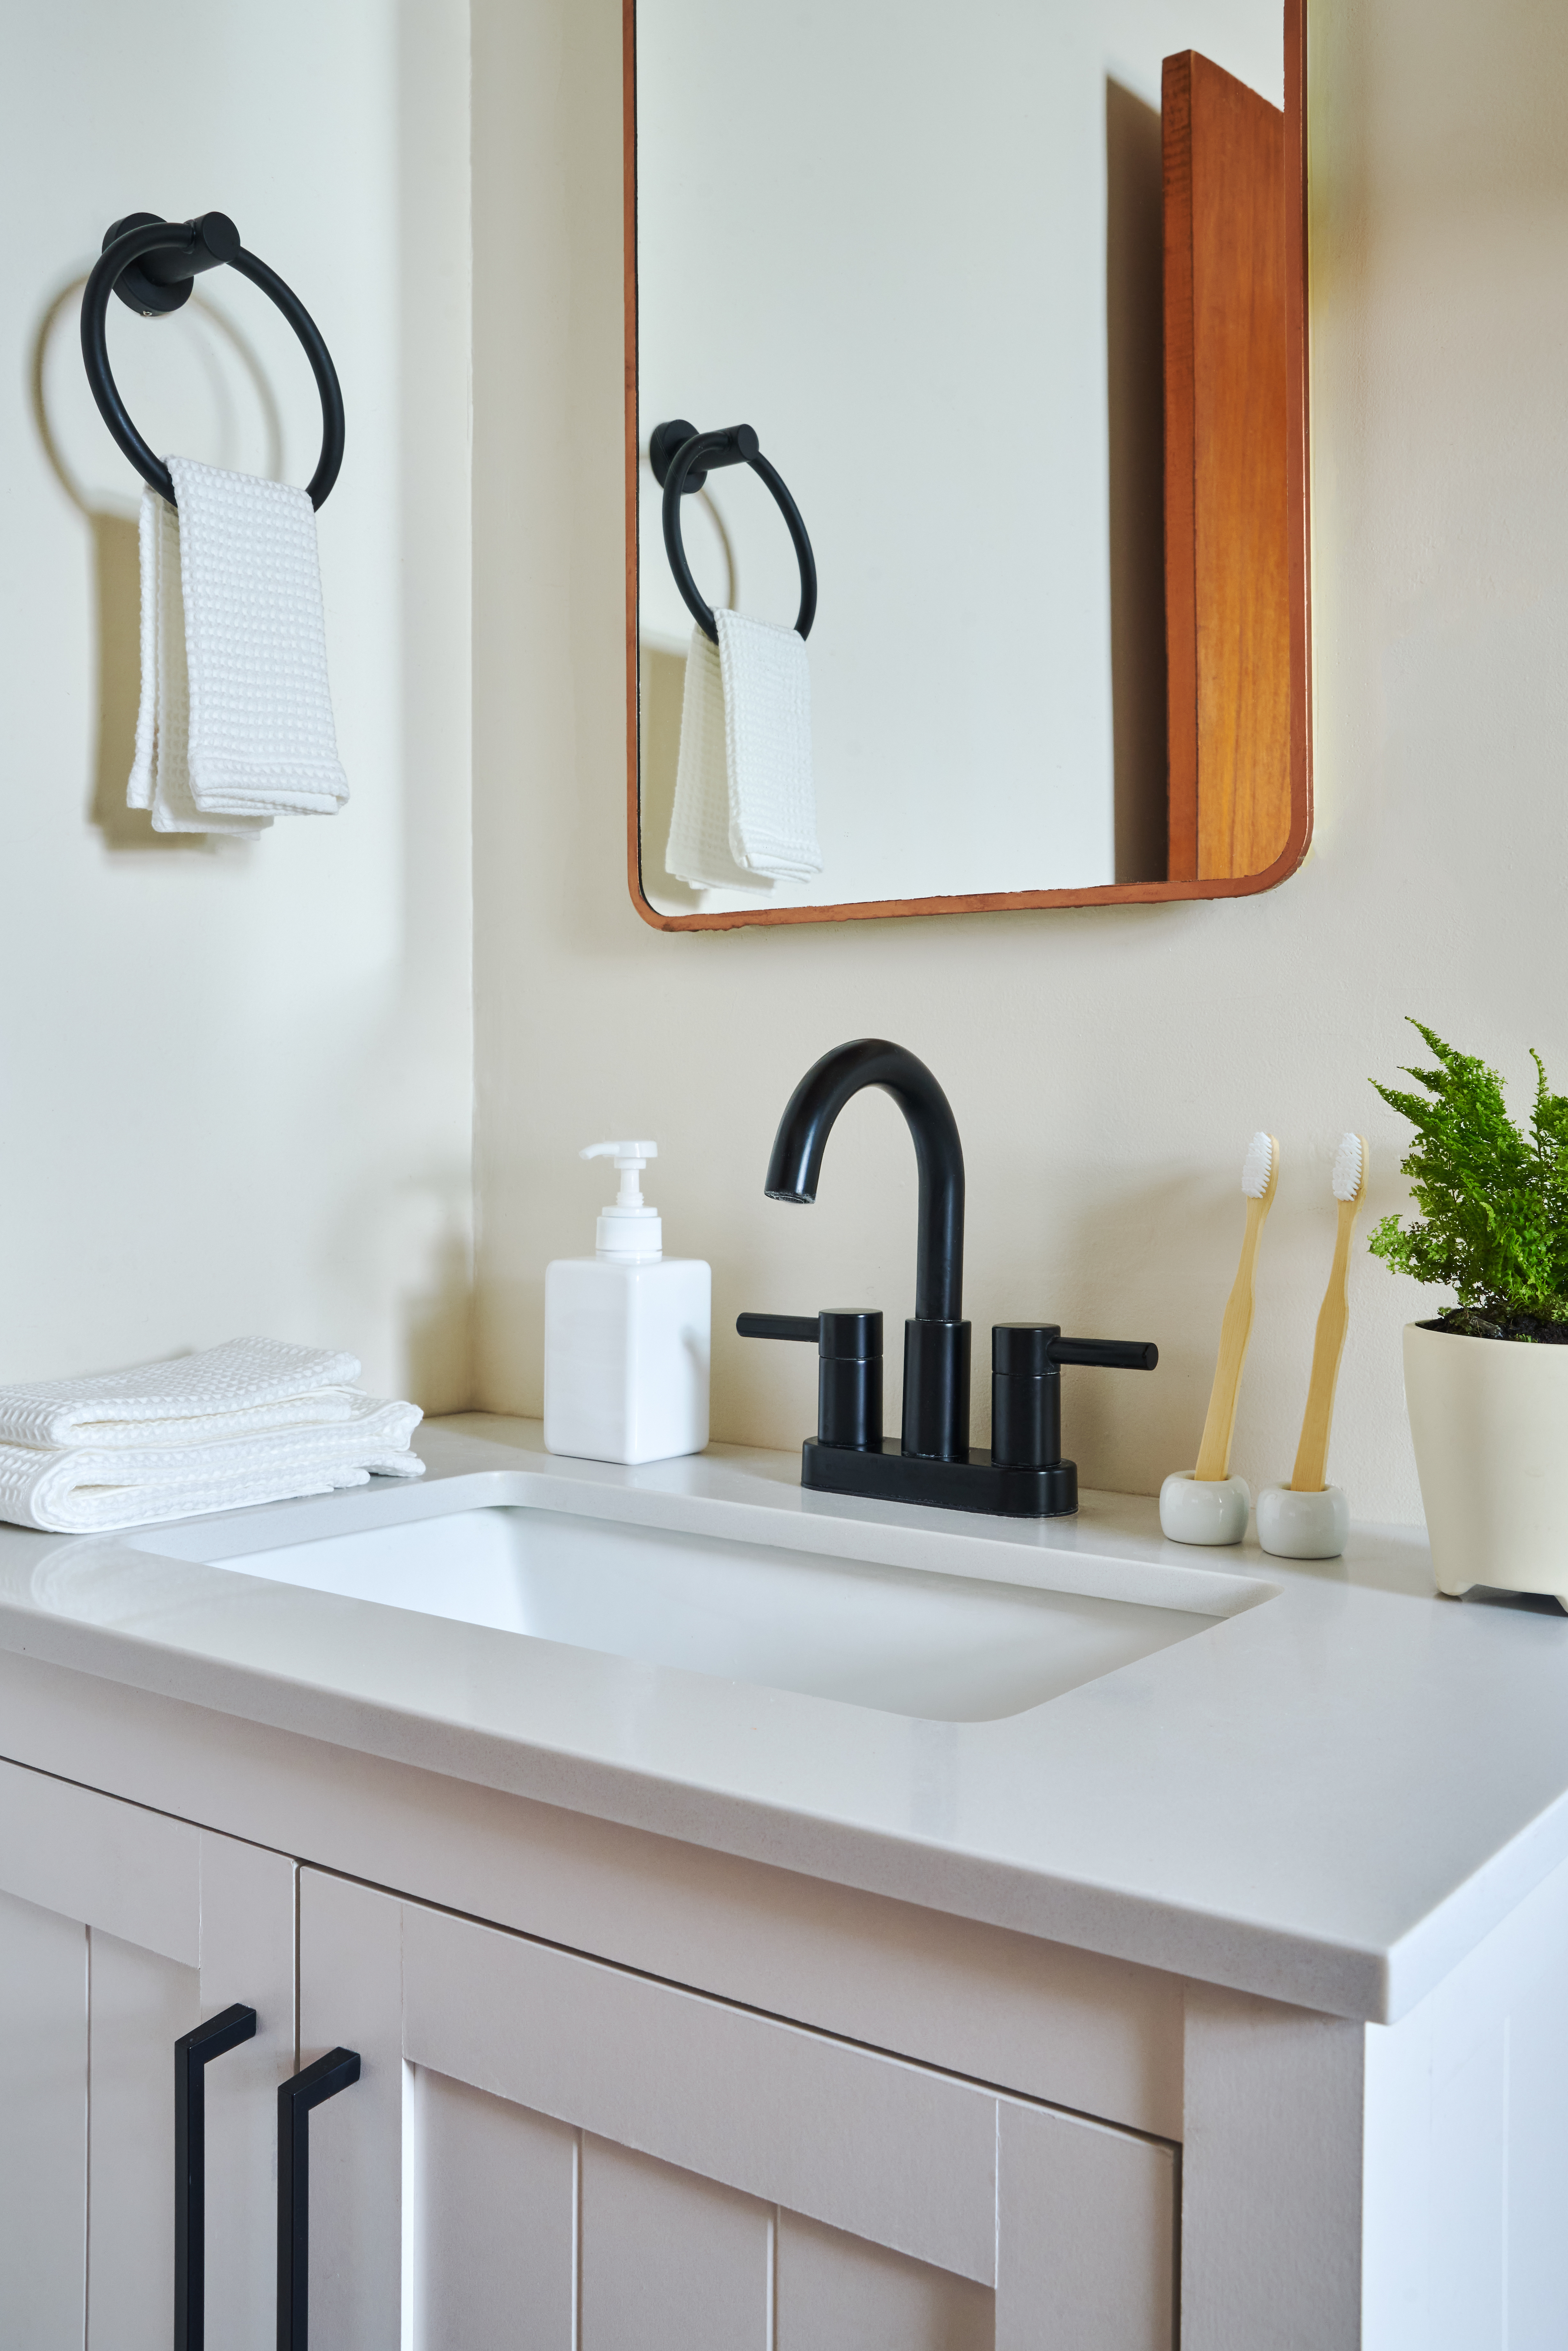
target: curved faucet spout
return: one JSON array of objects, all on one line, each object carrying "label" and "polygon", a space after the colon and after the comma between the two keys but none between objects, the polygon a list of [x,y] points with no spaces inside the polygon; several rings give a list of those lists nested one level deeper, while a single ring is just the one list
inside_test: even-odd
[{"label": "curved faucet spout", "polygon": [[839,1113],[852,1096],[867,1086],[879,1086],[898,1102],[909,1127],[916,1155],[919,1195],[915,1319],[957,1324],[961,1321],[965,1191],[963,1157],[956,1123],[946,1094],[929,1069],[907,1050],[883,1040],[865,1039],[845,1044],[821,1056],[797,1086],[779,1123],[766,1178],[765,1192],[772,1199],[799,1203],[814,1201],[827,1140]]}]

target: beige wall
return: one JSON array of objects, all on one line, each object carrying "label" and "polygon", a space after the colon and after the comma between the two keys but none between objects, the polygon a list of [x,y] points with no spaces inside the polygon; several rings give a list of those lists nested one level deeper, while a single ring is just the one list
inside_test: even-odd
[{"label": "beige wall", "polygon": [[[1257,1480],[1289,1468],[1330,1237],[1327,1160],[1343,1124],[1372,1134],[1375,1211],[1398,1203],[1400,1134],[1364,1083],[1400,1058],[1406,1009],[1493,1055],[1521,1087],[1531,1042],[1568,1074],[1558,949],[1563,841],[1568,161],[1557,130],[1568,16],[1521,1],[1312,0],[1319,826],[1309,865],[1278,894],[1238,904],[666,938],[641,925],[623,884],[619,16],[609,0],[475,0],[474,658],[476,1045],[469,1037],[467,22],[459,0],[287,0],[257,43],[249,12],[157,19],[71,0],[16,16],[1,103],[0,174],[29,234],[0,428],[14,560],[0,568],[7,707],[0,1378],[127,1361],[255,1327],[359,1348],[370,1377],[442,1405],[539,1406],[542,1267],[588,1246],[602,1182],[574,1148],[618,1127],[654,1132],[669,1243],[716,1266],[716,1433],[790,1444],[811,1422],[810,1358],[733,1339],[736,1310],[911,1301],[915,1180],[897,1113],[873,1095],[845,1115],[812,1211],[767,1204],[760,1177],[781,1103],[818,1052],[855,1033],[890,1033],[927,1058],[954,1098],[970,1166],[969,1307],[978,1331],[1002,1314],[1160,1341],[1158,1374],[1071,1376],[1067,1433],[1088,1480],[1140,1489],[1193,1457],[1239,1223],[1238,1167],[1255,1123],[1281,1134],[1286,1173],[1266,1249],[1237,1466]],[[289,823],[246,852],[131,848],[108,810],[130,747],[133,485],[83,403],[68,292],[119,211],[216,204],[305,294],[329,329],[349,397],[350,463],[321,522],[334,694],[355,799],[339,820]],[[1418,1506],[1399,1395],[1398,1328],[1419,1300],[1359,1258],[1333,1468],[1363,1513],[1408,1517]],[[133,408],[193,454],[256,463],[254,421],[193,390],[172,327],[113,329]],[[296,480],[313,462],[316,418],[294,350],[232,286],[214,295],[254,336]],[[470,1088],[477,1061],[478,1332],[471,1372],[466,1311]],[[158,135],[128,99],[162,41]]]},{"label": "beige wall", "polygon": [[[0,106],[0,209],[12,224],[10,363],[0,407],[0,460],[6,496],[0,635],[6,684],[0,987],[0,1381],[110,1365],[256,1331],[358,1350],[368,1379],[442,1408],[467,1400],[471,1101],[468,749],[467,15],[461,0],[274,0],[266,10],[63,0],[9,11]],[[135,208],[179,216],[226,209],[251,246],[294,284],[324,329],[345,385],[348,460],[319,528],[330,669],[350,806],[333,820],[283,820],[255,845],[154,846],[122,811],[136,698],[135,481],[88,402],[76,340],[77,286],[110,220]],[[266,399],[276,404],[287,476],[308,479],[319,441],[319,412],[301,353],[260,296],[226,271],[204,286],[256,346],[256,370],[181,316],[149,325],[111,303],[110,347],[132,413],[158,447],[248,467],[268,463]]]},{"label": "beige wall", "polygon": [[[715,1436],[789,1445],[812,1424],[809,1353],[735,1339],[735,1311],[868,1303],[911,1311],[915,1206],[912,1154],[893,1104],[868,1095],[840,1122],[814,1209],[770,1205],[760,1189],[770,1137],[789,1089],[817,1053],[857,1033],[888,1034],[925,1057],[949,1092],[967,1148],[969,1310],[975,1322],[1040,1314],[1076,1331],[1157,1339],[1156,1374],[1069,1374],[1067,1441],[1089,1483],[1144,1491],[1193,1459],[1241,1221],[1239,1165],[1255,1125],[1281,1135],[1284,1176],[1266,1242],[1235,1466],[1255,1482],[1289,1475],[1333,1231],[1328,1162],[1343,1126],[1370,1134],[1374,1215],[1401,1202],[1401,1131],[1366,1083],[1410,1055],[1405,1012],[1495,1058],[1521,1090],[1532,1043],[1568,1082],[1568,1003],[1562,983],[1568,548],[1568,156],[1557,110],[1568,67],[1568,12],[1519,0],[1311,0],[1318,825],[1311,861],[1279,893],[1233,903],[666,936],[638,921],[624,884],[618,13],[609,0],[476,7],[476,612],[478,1394],[492,1407],[539,1409],[542,1267],[589,1246],[602,1176],[576,1164],[576,1145],[612,1132],[656,1134],[666,1247],[715,1265]],[[1364,1516],[1413,1518],[1420,1509],[1402,1405],[1398,1332],[1422,1296],[1358,1253],[1332,1470]]]},{"label": "beige wall", "polygon": [[[1399,1134],[1364,1082],[1397,1061],[1408,1008],[1526,1079],[1529,1043],[1568,1074],[1558,950],[1563,841],[1568,158],[1557,130],[1568,15],[1522,1],[1312,0],[1319,825],[1312,861],[1280,893],[1241,904],[664,937],[641,925],[623,885],[619,16],[611,0],[475,0],[474,630],[478,1316],[472,1372],[466,1320],[469,1163],[467,29],[461,0],[286,0],[267,18],[67,4],[15,14],[0,113],[9,216],[29,222],[0,428],[13,561],[0,568],[7,707],[0,1378],[125,1361],[255,1328],[357,1347],[371,1379],[445,1404],[538,1408],[543,1264],[588,1247],[602,1182],[573,1152],[607,1130],[654,1132],[669,1244],[716,1267],[716,1433],[791,1444],[811,1421],[810,1358],[730,1336],[737,1308],[879,1302],[896,1322],[912,1299],[914,1164],[895,1111],[873,1095],[845,1115],[813,1211],[767,1204],[760,1176],[781,1103],[818,1052],[855,1033],[890,1033],[925,1056],[951,1092],[968,1149],[970,1310],[978,1331],[1003,1314],[1159,1340],[1159,1374],[1071,1377],[1068,1437],[1089,1481],[1143,1489],[1192,1458],[1240,1221],[1237,1170],[1255,1123],[1281,1134],[1286,1173],[1266,1249],[1237,1465],[1256,1480],[1289,1468],[1330,1235],[1327,1159],[1343,1124],[1372,1134],[1376,1211],[1399,1201]],[[330,660],[352,807],[330,823],[286,822],[249,851],[132,848],[110,810],[130,749],[133,485],[83,403],[68,295],[116,213],[216,204],[301,288],[328,328],[349,398],[350,463],[321,522]],[[1368,1515],[1418,1508],[1399,1393],[1398,1328],[1418,1300],[1359,1258],[1333,1469]],[[120,316],[114,350],[150,431],[197,455],[256,464],[256,423],[185,372],[192,346]],[[294,479],[309,471],[317,423],[295,351],[233,284],[214,296],[254,336]],[[157,134],[135,94],[159,53]]]}]

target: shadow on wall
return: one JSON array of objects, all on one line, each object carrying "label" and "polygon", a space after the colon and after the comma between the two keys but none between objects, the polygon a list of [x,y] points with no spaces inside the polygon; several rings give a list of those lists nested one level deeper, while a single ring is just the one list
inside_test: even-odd
[{"label": "shadow on wall", "polygon": [[1166,601],[1165,598],[1164,484],[1163,146],[1160,112],[1113,79],[1105,85],[1107,395],[1115,877],[1118,883],[1162,879],[1167,872]]},{"label": "shadow on wall", "polygon": [[428,1249],[422,1286],[402,1295],[402,1311],[406,1391],[429,1412],[465,1409],[471,1401],[472,1250],[466,1176],[432,1186],[429,1202],[441,1216],[441,1228]]},{"label": "shadow on wall", "polygon": [[[213,854],[221,847],[217,835],[156,832],[147,811],[126,807],[126,786],[132,762],[140,695],[140,557],[137,517],[119,507],[94,500],[76,479],[65,458],[47,408],[46,368],[52,337],[68,317],[74,329],[86,278],[77,277],[47,306],[34,338],[30,381],[33,415],[51,470],[89,528],[94,569],[94,610],[98,665],[95,699],[98,725],[87,816],[111,852]],[[251,384],[266,423],[268,475],[276,479],[282,472],[282,428],[277,402],[259,360],[246,339],[223,314],[196,293],[185,306],[229,348]]]}]

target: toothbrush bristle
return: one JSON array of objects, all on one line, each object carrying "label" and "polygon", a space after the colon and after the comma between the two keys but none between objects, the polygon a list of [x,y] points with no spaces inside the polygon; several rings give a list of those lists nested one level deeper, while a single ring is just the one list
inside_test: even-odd
[{"label": "toothbrush bristle", "polygon": [[1331,1181],[1333,1195],[1338,1201],[1347,1203],[1355,1200],[1361,1188],[1364,1170],[1364,1148],[1360,1136],[1348,1132],[1342,1135],[1333,1161]]},{"label": "toothbrush bristle", "polygon": [[1243,1165],[1241,1181],[1244,1196],[1254,1199],[1262,1198],[1268,1191],[1272,1167],[1274,1147],[1272,1138],[1266,1132],[1259,1131],[1251,1138]]}]

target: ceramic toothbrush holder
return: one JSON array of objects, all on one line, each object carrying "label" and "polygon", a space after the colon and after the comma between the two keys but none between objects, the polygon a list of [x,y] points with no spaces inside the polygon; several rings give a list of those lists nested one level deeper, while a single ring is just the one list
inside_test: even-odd
[{"label": "ceramic toothbrush holder", "polygon": [[1237,1544],[1246,1537],[1251,1496],[1247,1482],[1239,1478],[1199,1482],[1191,1471],[1168,1475],[1162,1486],[1159,1501],[1160,1526],[1166,1539],[1192,1545],[1214,1546]]},{"label": "ceramic toothbrush holder", "polygon": [[1341,1556],[1348,1536],[1351,1515],[1343,1490],[1329,1485],[1318,1492],[1300,1491],[1273,1484],[1260,1490],[1257,1506],[1258,1540],[1264,1550],[1276,1556],[1299,1559],[1328,1559]]}]

